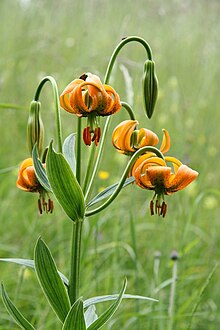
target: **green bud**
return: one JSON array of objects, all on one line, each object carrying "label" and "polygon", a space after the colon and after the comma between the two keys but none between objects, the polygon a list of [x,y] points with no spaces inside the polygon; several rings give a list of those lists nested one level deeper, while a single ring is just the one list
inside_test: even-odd
[{"label": "green bud", "polygon": [[151,118],[152,115],[156,104],[158,93],[158,80],[155,71],[155,62],[150,60],[147,60],[144,65],[143,87],[144,103],[146,111],[148,118]]},{"label": "green bud", "polygon": [[32,101],[30,105],[28,121],[27,128],[27,136],[28,146],[30,154],[32,154],[32,150],[35,144],[37,143],[37,147],[39,156],[41,155],[43,147],[44,133],[44,128],[40,113],[40,111],[41,103],[37,101]]}]

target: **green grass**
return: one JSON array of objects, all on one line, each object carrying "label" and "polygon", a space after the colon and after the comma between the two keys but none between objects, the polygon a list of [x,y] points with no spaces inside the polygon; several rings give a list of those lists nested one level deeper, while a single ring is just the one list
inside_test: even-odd
[{"label": "green grass", "polygon": [[[171,137],[170,153],[200,172],[198,180],[185,190],[167,198],[168,212],[165,220],[149,216],[148,205],[152,194],[134,186],[126,188],[110,208],[86,222],[83,234],[83,252],[81,293],[85,298],[93,296],[118,292],[126,275],[128,279],[128,293],[145,295],[160,299],[158,304],[125,300],[111,322],[102,329],[115,329],[186,330],[191,321],[191,330],[214,330],[220,328],[219,266],[209,281],[211,272],[220,259],[219,244],[220,231],[219,144],[220,137],[219,86],[219,55],[217,49],[220,39],[219,13],[220,1],[177,1],[148,0],[130,1],[72,0],[36,1],[0,0],[1,31],[0,36],[1,51],[0,58],[0,103],[14,104],[20,108],[1,108],[1,154],[0,169],[10,169],[1,174],[1,200],[0,257],[14,257],[33,258],[34,244],[40,235],[48,244],[61,271],[68,276],[68,260],[70,252],[70,222],[57,204],[52,215],[38,216],[36,196],[19,191],[15,186],[17,172],[16,166],[25,158],[29,156],[26,141],[26,126],[29,104],[33,97],[37,84],[44,75],[51,75],[56,79],[60,91],[72,80],[86,71],[97,73],[103,79],[110,55],[117,43],[125,36],[138,35],[148,40],[152,48],[160,85],[160,93],[155,113],[150,122],[143,114],[140,78],[143,70],[144,52],[140,46],[130,45],[121,52],[110,82],[125,102],[129,98],[120,65],[124,64],[132,78],[132,86],[134,94],[133,106],[141,125],[152,129],[161,137],[163,127],[169,130]],[[0,280],[4,282],[9,295],[26,316],[38,329],[60,329],[59,322],[49,308],[32,271],[23,269],[19,266],[0,263]],[[125,158],[112,149],[110,138],[103,156],[102,168],[111,174],[108,180],[97,179],[96,190],[118,181],[125,165]],[[55,122],[51,90],[48,84],[42,95],[42,110],[47,142],[55,135]],[[169,318],[170,282],[173,266],[170,255],[173,250],[177,250],[180,256],[172,326]],[[0,330],[17,329],[0,300]],[[62,118],[65,136],[75,130],[75,119],[63,111]],[[112,127],[127,117],[122,112],[113,118]],[[160,251],[161,259],[155,259],[155,251]]]}]

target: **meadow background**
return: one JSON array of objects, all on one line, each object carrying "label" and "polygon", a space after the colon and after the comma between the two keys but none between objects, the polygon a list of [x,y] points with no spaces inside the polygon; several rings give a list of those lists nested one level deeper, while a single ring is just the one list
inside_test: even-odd
[{"label": "meadow background", "polygon": [[[1,156],[0,161],[1,179],[0,258],[15,257],[32,259],[35,242],[40,234],[49,246],[61,271],[68,276],[68,261],[70,249],[70,222],[57,204],[52,215],[38,216],[36,195],[26,194],[16,188],[17,168],[20,162],[29,156],[26,141],[26,126],[29,104],[33,97],[38,83],[44,75],[51,75],[56,79],[60,92],[73,79],[88,71],[98,74],[103,79],[109,58],[114,48],[124,36],[139,35],[148,41],[152,48],[160,86],[159,98],[153,118],[149,120],[144,116],[141,89],[141,79],[145,54],[141,46],[131,44],[123,49],[117,61],[110,83],[119,93],[122,100],[132,103],[141,126],[154,130],[161,138],[163,127],[171,134],[171,148],[170,153],[201,173],[196,181],[185,190],[167,198],[168,212],[165,219],[150,217],[148,207],[152,194],[135,186],[128,186],[107,210],[89,219],[85,225],[83,235],[83,252],[81,294],[86,298],[93,296],[118,292],[126,275],[128,279],[127,293],[144,295],[159,299],[159,303],[124,301],[114,317],[103,329],[115,329],[186,330],[190,323],[193,330],[220,330],[220,267],[210,276],[220,259],[220,202],[219,143],[220,139],[219,80],[220,4],[219,0],[169,0],[108,1],[102,0],[37,0],[0,0],[0,103],[12,106],[1,106]],[[60,325],[49,307],[32,270],[0,262],[0,280],[4,282],[9,295],[24,314],[39,329],[60,329]],[[111,133],[109,139],[100,170],[108,172],[110,177],[104,179],[97,177],[93,196],[101,189],[118,181],[125,165],[126,159],[115,151],[111,145]],[[42,114],[46,129],[46,143],[55,135],[54,109],[51,90],[49,84],[42,93]],[[169,316],[170,302],[170,285],[173,267],[170,255],[173,250],[179,252],[178,271],[173,318]],[[19,329],[13,322],[0,301],[0,329]],[[75,130],[75,118],[62,111],[63,134],[64,138]],[[124,111],[112,120],[112,127],[126,118]],[[87,148],[82,152],[87,158]]]}]

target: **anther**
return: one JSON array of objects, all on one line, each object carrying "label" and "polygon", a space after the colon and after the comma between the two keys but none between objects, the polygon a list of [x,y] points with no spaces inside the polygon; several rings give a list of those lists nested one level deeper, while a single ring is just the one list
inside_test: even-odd
[{"label": "anther", "polygon": [[39,213],[42,214],[43,212],[42,207],[41,200],[39,197],[38,201],[38,205]]},{"label": "anther", "polygon": [[83,139],[85,144],[90,146],[92,141],[91,139],[91,135],[90,128],[88,125],[85,129],[84,127],[83,134]]},{"label": "anther", "polygon": [[48,199],[48,212],[51,213],[53,212],[54,204],[53,206],[53,201],[50,199]]},{"label": "anther", "polygon": [[93,142],[94,140],[97,147],[100,139],[101,134],[101,130],[100,127],[96,127],[94,133],[92,140]]},{"label": "anther", "polygon": [[151,215],[154,215],[154,203],[152,199],[150,202],[150,211]]},{"label": "anther", "polygon": [[89,76],[84,73],[85,74],[81,75],[79,79],[81,79],[85,81],[87,80],[85,79]]},{"label": "anther", "polygon": [[159,214],[163,216],[161,217],[165,217],[167,210],[167,204],[163,201],[161,208],[161,213]]}]

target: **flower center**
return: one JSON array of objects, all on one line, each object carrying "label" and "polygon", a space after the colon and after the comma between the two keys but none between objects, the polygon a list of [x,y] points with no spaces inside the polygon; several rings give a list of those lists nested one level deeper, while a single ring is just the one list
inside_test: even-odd
[{"label": "flower center", "polygon": [[[164,195],[162,194],[155,193],[154,197],[153,198],[150,203],[150,209],[151,215],[158,214],[158,215],[163,217],[164,218],[166,214],[167,210],[167,205],[164,200]],[[156,201],[153,200],[157,199],[156,200]]]}]

